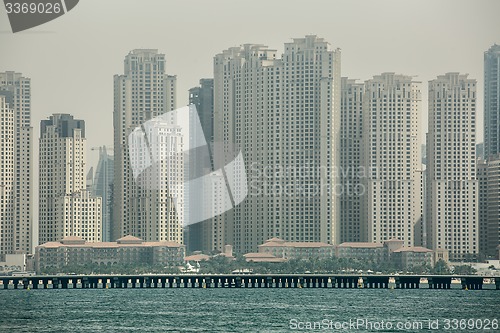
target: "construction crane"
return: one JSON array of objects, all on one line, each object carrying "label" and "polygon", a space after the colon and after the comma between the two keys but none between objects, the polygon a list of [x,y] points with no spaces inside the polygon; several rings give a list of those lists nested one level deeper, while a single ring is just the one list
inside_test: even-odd
[{"label": "construction crane", "polygon": [[91,147],[90,150],[92,151],[99,150],[103,148],[103,146],[106,150],[107,151],[114,151],[113,147],[109,147],[105,145],[102,146],[95,147]]}]

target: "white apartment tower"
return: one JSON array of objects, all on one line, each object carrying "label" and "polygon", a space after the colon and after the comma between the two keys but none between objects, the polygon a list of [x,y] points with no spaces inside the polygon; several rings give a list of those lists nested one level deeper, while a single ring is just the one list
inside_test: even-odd
[{"label": "white apartment tower", "polygon": [[339,209],[340,223],[340,242],[361,242],[361,199],[364,189],[361,184],[361,178],[364,174],[361,165],[361,149],[363,134],[363,107],[364,87],[364,83],[358,83],[354,80],[342,76],[341,83],[341,115],[340,138],[340,166],[339,179],[341,186]]},{"label": "white apartment tower", "polygon": [[0,131],[2,138],[0,141],[0,153],[2,157],[0,160],[0,247],[0,255],[12,253],[13,247],[14,231],[14,209],[15,159],[15,139],[14,112],[10,105],[11,96],[0,90]]},{"label": "white apartment tower", "polygon": [[412,76],[398,75],[391,73],[383,73],[365,82],[365,94],[363,104],[363,141],[362,164],[366,175],[362,179],[365,189],[362,201],[362,240],[379,243],[395,238],[403,241],[405,246],[414,246],[415,238],[415,230],[420,219],[421,207],[421,143],[419,139],[418,121],[421,111],[421,83],[413,80]]},{"label": "white apartment tower", "polygon": [[86,185],[86,149],[85,124],[83,120],[77,120],[68,114],[54,114],[47,120],[42,120],[40,129],[39,180],[39,243],[58,241],[68,236],[78,236],[90,242],[102,242],[101,230],[102,216],[102,197],[93,197]]},{"label": "white apartment tower", "polygon": [[479,235],[478,220],[478,181],[476,175],[476,95],[477,81],[459,73],[447,73],[429,82],[429,109],[427,143],[427,201],[427,225],[427,245],[432,249],[442,248],[449,251],[450,260],[468,260],[474,258],[479,250],[478,239]]},{"label": "white apartment tower", "polygon": [[245,200],[224,216],[225,244],[233,244],[236,252],[242,253],[255,252],[259,244],[272,237],[278,237],[289,241],[338,243],[336,197],[333,192],[336,179],[332,171],[337,164],[338,153],[336,147],[339,138],[340,112],[340,50],[334,50],[324,39],[311,35],[285,43],[282,58],[277,58],[277,51],[262,45],[248,44],[223,51],[214,57],[214,143],[221,142],[230,147],[223,156],[216,151],[214,158],[215,163],[227,164],[232,156],[231,149],[241,149],[246,166],[249,192]]},{"label": "white apartment tower", "polygon": [[[114,168],[113,219],[111,227],[111,240],[115,240],[126,235],[133,235],[147,241],[166,241],[183,242],[182,226],[183,222],[182,211],[176,212],[174,199],[167,189],[153,188],[146,186],[139,186],[134,179],[129,160],[128,136],[132,131],[146,122],[169,111],[174,110],[176,106],[176,76],[165,75],[165,56],[154,49],[137,49],[132,51],[125,57],[124,66],[124,75],[114,75]],[[174,135],[172,127],[167,128],[158,121],[149,128],[154,132],[144,133],[150,137],[156,137],[162,147],[168,143],[182,144],[178,140],[169,136]],[[175,177],[183,177],[182,173]],[[183,207],[180,202],[178,207]],[[165,173],[164,177],[170,176]]]},{"label": "white apartment tower", "polygon": [[[5,228],[0,236],[5,240],[0,247],[0,253],[32,253],[34,249],[33,235],[33,146],[31,120],[31,80],[16,72],[9,71],[0,73],[0,92],[3,96],[4,109],[9,108],[13,113],[13,128],[14,144],[13,148],[14,164],[13,176],[11,183],[5,182],[0,184],[0,191],[11,188],[11,197],[7,200],[13,200],[13,210],[10,218],[1,221]],[[3,151],[1,159],[8,158],[9,152]],[[8,142],[11,138],[2,138]],[[13,132],[6,129],[8,134]],[[9,110],[3,113],[10,114]],[[7,126],[6,122],[3,126]]]}]

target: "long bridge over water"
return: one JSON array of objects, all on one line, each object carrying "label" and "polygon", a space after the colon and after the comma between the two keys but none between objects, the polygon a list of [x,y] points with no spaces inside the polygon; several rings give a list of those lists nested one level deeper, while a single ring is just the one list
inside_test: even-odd
[{"label": "long bridge over water", "polygon": [[188,274],[174,275],[153,274],[149,275],[57,275],[21,276],[17,277],[9,276],[0,276],[0,290],[39,289],[98,289],[121,288],[314,288],[387,289],[391,288],[400,289],[437,289],[500,290],[500,277],[486,277],[474,275],[463,276],[449,275],[371,275],[353,274],[349,275],[327,274],[247,274],[243,275],[235,274]]}]

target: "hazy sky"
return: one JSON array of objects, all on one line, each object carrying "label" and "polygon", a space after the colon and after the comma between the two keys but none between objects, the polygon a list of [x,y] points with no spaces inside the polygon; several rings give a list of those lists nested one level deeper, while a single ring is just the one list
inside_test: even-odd
[{"label": "hazy sky", "polygon": [[[256,0],[246,1],[224,0],[185,1],[145,0],[80,0],[78,6],[65,15],[53,21],[24,32],[12,34],[4,10],[0,10],[0,71],[15,70],[32,79],[32,120],[36,140],[39,135],[39,122],[53,113],[69,113],[86,121],[88,146],[112,145],[113,75],[123,73],[123,58],[130,50],[136,48],[156,48],[167,56],[167,72],[178,76],[178,107],[187,104],[187,90],[198,83],[199,78],[212,77],[212,60],[214,55],[227,48],[245,43],[261,43],[282,51],[284,42],[309,34],[316,34],[342,50],[342,75],[363,80],[385,71],[414,75],[422,82],[426,99],[427,81],[450,70],[468,73],[479,81],[480,140],[482,140],[482,108],[483,52],[494,43],[500,43],[500,1],[467,1],[447,0],[403,1],[399,0],[381,1],[290,1]],[[98,153],[89,151],[88,166],[96,163]],[[423,113],[427,108],[425,99]]]},{"label": "hazy sky", "polygon": [[[81,0],[75,8],[60,18],[24,32],[12,34],[5,10],[0,10],[0,71],[13,70],[32,78],[32,124],[34,128],[35,145],[34,160],[38,161],[39,122],[53,113],[68,113],[85,120],[88,146],[112,145],[113,74],[123,74],[123,58],[133,48],[155,48],[166,54],[168,74],[177,75],[178,107],[188,102],[188,89],[198,84],[199,78],[212,77],[212,57],[226,48],[246,43],[261,43],[282,51],[284,42],[309,34],[316,34],[342,50],[342,75],[363,80],[386,71],[416,76],[421,80],[424,100],[422,122],[426,129],[427,95],[427,81],[450,71],[468,73],[479,81],[478,122],[478,140],[482,141],[483,69],[483,53],[494,43],[500,43],[500,0],[424,0],[420,1],[390,0],[386,1],[366,0],[323,1],[263,0],[238,1],[234,0],[169,1],[165,0]],[[99,153],[88,150],[87,166],[96,165]],[[38,216],[38,193],[36,189],[34,216]],[[34,184],[38,188],[38,170],[36,166]]]}]

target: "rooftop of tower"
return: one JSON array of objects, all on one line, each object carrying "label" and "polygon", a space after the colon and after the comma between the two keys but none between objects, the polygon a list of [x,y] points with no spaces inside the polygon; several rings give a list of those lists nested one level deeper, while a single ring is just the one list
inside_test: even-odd
[{"label": "rooftop of tower", "polygon": [[420,83],[420,81],[416,81],[414,80],[414,76],[399,74],[397,74],[393,72],[385,72],[378,75],[373,76],[373,78],[368,80],[368,81],[379,82],[384,82],[390,84],[399,82],[403,81],[407,82]]},{"label": "rooftop of tower", "polygon": [[85,121],[78,119],[74,119],[73,115],[64,113],[55,113],[49,117],[49,119],[42,120],[40,123],[40,136],[47,132],[47,127],[52,126],[56,127],[60,137],[68,137],[73,136],[73,130],[77,129],[81,130],[82,136],[85,139]]},{"label": "rooftop of tower", "polygon": [[465,73],[466,74],[462,74],[458,72],[449,72],[442,75],[438,75],[436,79],[428,81],[430,82],[428,83],[439,82],[444,82],[449,83],[456,84],[461,81],[472,82],[476,82],[476,80],[468,77],[469,74]]},{"label": "rooftop of tower", "polygon": [[297,38],[292,38],[293,42],[291,42],[285,43],[285,46],[295,44],[304,44],[309,47],[311,47],[315,44],[320,43],[330,44],[326,42],[324,38],[317,37],[317,35],[306,35],[305,37]]},{"label": "rooftop of tower", "polygon": [[[251,57],[258,57],[265,60],[280,60],[277,56],[277,49],[271,48],[263,44],[257,44],[247,43],[239,46],[231,47],[223,51],[215,56],[216,59],[224,58],[225,59]],[[330,43],[326,42],[324,38],[320,38],[315,35],[306,35],[305,37],[299,38],[292,38],[292,42],[284,43],[284,53],[297,51],[298,52],[305,50],[312,50],[310,49],[318,50],[331,51]]]},{"label": "rooftop of tower", "polygon": [[158,49],[134,49],[130,51],[129,54],[139,55],[148,53],[151,54],[158,54]]},{"label": "rooftop of tower", "polygon": [[500,45],[499,45],[495,43],[496,44],[494,44],[486,51],[484,52],[487,53],[499,53],[500,55]]}]

